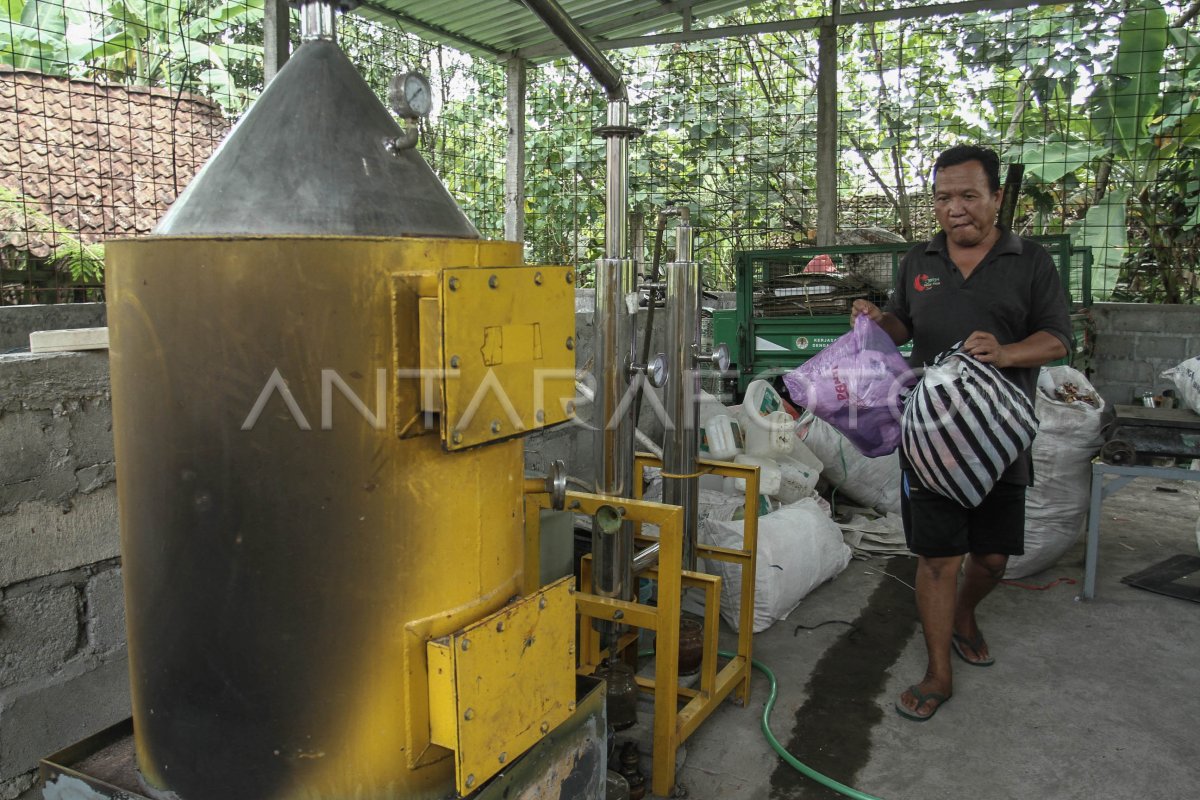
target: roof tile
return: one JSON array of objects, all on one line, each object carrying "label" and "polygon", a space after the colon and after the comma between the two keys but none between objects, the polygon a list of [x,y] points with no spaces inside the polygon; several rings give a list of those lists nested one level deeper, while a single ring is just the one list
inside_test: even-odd
[{"label": "roof tile", "polygon": [[[230,128],[217,105],[203,97],[166,90],[64,78],[0,66],[0,184],[25,196],[32,209],[47,215],[57,224],[77,232],[85,243],[149,232]],[[52,254],[55,237],[33,221],[24,205],[0,204],[0,245],[20,248],[42,257]]]}]

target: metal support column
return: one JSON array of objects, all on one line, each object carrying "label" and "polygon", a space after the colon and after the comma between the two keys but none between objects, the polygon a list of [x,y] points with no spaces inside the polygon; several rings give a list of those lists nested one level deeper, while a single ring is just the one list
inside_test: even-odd
[{"label": "metal support column", "polygon": [[525,224],[524,210],[525,202],[524,179],[525,155],[525,111],[527,76],[527,62],[514,56],[508,60],[506,65],[507,91],[506,107],[508,131],[507,148],[505,167],[505,197],[504,236],[507,241],[524,242]]},{"label": "metal support column", "polygon": [[836,245],[838,226],[838,119],[837,96],[838,75],[837,68],[837,19],[840,8],[839,0],[834,0],[829,22],[821,26],[818,39],[817,116],[817,163],[816,167],[817,189],[817,244],[821,246]]},{"label": "metal support column", "polygon": [[290,55],[290,12],[287,0],[266,0],[264,6],[264,41],[264,85],[270,82],[276,73],[283,67]]},{"label": "metal support column", "polygon": [[677,227],[676,260],[666,265],[667,297],[667,333],[668,372],[665,400],[670,425],[664,444],[663,473],[663,501],[684,508],[683,569],[693,571],[697,569],[696,546],[697,542],[699,481],[696,472],[699,440],[698,419],[700,388],[700,376],[698,367],[700,334],[700,270],[693,258],[692,231],[685,209]]}]

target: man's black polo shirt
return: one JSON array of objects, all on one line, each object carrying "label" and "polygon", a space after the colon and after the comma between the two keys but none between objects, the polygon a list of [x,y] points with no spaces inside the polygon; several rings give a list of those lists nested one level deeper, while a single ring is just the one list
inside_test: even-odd
[{"label": "man's black polo shirt", "polygon": [[[966,279],[950,259],[944,232],[910,250],[900,262],[896,286],[884,309],[902,322],[911,334],[913,346],[909,364],[915,368],[929,364],[938,355],[978,330],[989,332],[1003,345],[1018,342],[1037,332],[1048,331],[1072,350],[1072,333],[1066,297],[1052,259],[1041,245],[1003,229],[998,242]],[[1004,368],[1003,373],[1033,399],[1039,369],[1035,368]],[[1001,476],[1003,481],[1030,484],[1033,471],[1029,452]]]}]

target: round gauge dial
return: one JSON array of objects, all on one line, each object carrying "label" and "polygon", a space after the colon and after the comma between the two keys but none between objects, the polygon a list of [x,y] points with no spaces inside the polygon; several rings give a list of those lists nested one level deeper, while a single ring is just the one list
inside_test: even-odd
[{"label": "round gauge dial", "polygon": [[432,109],[432,88],[427,78],[416,71],[392,77],[389,88],[389,103],[394,111],[401,117],[409,119],[428,116]]}]

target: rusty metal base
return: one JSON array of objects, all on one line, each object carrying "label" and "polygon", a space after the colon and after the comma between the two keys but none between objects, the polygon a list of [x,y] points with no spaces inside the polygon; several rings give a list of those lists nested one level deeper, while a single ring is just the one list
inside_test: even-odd
[{"label": "rusty metal base", "polygon": [[39,783],[43,788],[43,797],[52,800],[80,797],[119,800],[151,800],[141,787],[137,771],[132,719],[127,719],[41,760],[39,767]]},{"label": "rusty metal base", "polygon": [[[567,797],[583,800],[602,800],[604,796],[608,752],[604,681],[580,675],[576,682],[576,709],[569,718],[505,770],[468,797],[472,800],[538,800]],[[128,719],[41,760],[39,768],[39,781],[45,800],[154,800],[141,784],[137,768],[132,719]]]}]

